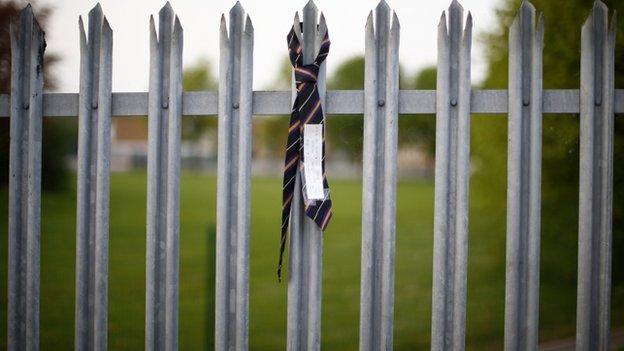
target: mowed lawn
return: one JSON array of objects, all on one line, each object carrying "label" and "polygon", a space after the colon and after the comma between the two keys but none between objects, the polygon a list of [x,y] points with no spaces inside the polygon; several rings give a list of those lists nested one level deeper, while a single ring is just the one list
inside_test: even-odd
[{"label": "mowed lawn", "polygon": [[[114,350],[136,350],[144,348],[145,221],[146,181],[144,172],[111,175],[111,204],[109,280],[109,349]],[[398,184],[394,345],[396,350],[424,350],[429,348],[430,330],[433,210],[433,182],[402,182]],[[182,178],[180,258],[180,309],[179,342],[181,350],[212,350],[213,331],[211,302],[213,298],[213,255],[216,196],[216,182],[214,176],[184,172]],[[335,215],[325,235],[323,268],[322,349],[327,350],[358,350],[361,223],[361,182],[333,180],[332,185]],[[62,192],[43,194],[41,246],[41,350],[73,350],[75,258],[75,189]],[[275,272],[278,255],[281,179],[254,179],[252,186],[250,334],[250,350],[279,350],[285,348],[286,326],[286,283],[278,283]],[[502,348],[504,302],[505,208],[493,210],[482,206],[483,200],[472,193],[470,224],[467,329],[467,349],[497,350]],[[540,332],[542,340],[573,337],[575,322],[575,287],[552,281],[542,282],[540,314],[541,318]],[[7,212],[8,195],[6,188],[0,191],[0,345],[6,345]],[[613,289],[614,310],[622,311],[623,290]],[[614,314],[614,324],[622,325],[622,316]],[[560,263],[576,266],[576,261]],[[548,248],[543,248],[543,255],[548,253]]]}]

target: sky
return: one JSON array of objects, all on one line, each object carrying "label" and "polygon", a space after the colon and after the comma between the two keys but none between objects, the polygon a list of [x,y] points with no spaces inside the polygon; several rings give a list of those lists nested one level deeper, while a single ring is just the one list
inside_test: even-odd
[{"label": "sky", "polygon": [[[165,0],[101,0],[100,4],[113,30],[113,92],[147,91],[149,60],[149,15],[158,13]],[[286,36],[292,24],[294,14],[305,6],[307,0],[241,0],[241,4],[250,16],[254,26],[254,90],[269,89],[278,76],[279,65],[287,55]],[[410,75],[425,67],[435,64],[437,27],[441,14],[450,5],[450,0],[387,0],[390,7],[396,11],[401,27],[400,62]],[[79,34],[78,19],[81,14],[86,22],[89,11],[97,2],[89,0],[38,0],[53,8],[53,14],[48,23],[46,37],[48,45],[46,51],[60,56],[61,60],[53,70],[59,81],[57,92],[77,92],[79,79]],[[204,57],[211,62],[213,74],[217,77],[219,52],[219,25],[221,14],[227,15],[235,0],[170,0],[171,5],[178,16],[184,29],[184,65],[191,65]],[[377,4],[379,0],[315,0],[315,4],[325,15],[332,44],[327,62],[328,76],[344,60],[364,52],[364,26],[369,13]],[[495,24],[495,12],[500,0],[461,0],[465,17],[470,10],[473,17],[472,81],[477,84],[485,77],[484,47],[478,40],[479,34],[491,29]]]}]

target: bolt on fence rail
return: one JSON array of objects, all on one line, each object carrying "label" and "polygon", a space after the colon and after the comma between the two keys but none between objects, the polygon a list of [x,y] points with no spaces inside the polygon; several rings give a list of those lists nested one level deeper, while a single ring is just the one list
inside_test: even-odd
[{"label": "bolt on fence rail", "polygon": [[[598,0],[582,29],[580,90],[542,90],[543,20],[528,1],[524,1],[509,31],[509,90],[472,90],[470,76],[472,17],[454,0],[441,18],[438,28],[438,73],[436,90],[398,90],[399,30],[398,16],[382,0],[365,22],[365,86],[363,91],[326,91],[324,63],[317,83],[326,114],[364,114],[360,350],[391,350],[393,333],[397,126],[399,114],[436,114],[436,150],[432,350],[464,350],[468,224],[469,138],[471,113],[508,114],[507,261],[505,306],[505,351],[536,349],[538,341],[541,145],[542,114],[580,113],[579,257],[578,261],[577,350],[607,350],[609,345],[614,113],[624,113],[624,90],[614,90],[615,15],[609,24],[607,7]],[[176,350],[178,346],[179,190],[181,116],[189,115],[219,115],[215,344],[217,350],[248,350],[251,144],[251,115],[289,114],[295,91],[252,91],[253,27],[239,2],[230,11],[229,27],[221,17],[220,92],[182,92],[182,25],[168,2],[160,11],[158,34],[153,16],[150,20],[150,66],[149,93],[113,93],[111,89],[113,33],[98,3],[89,13],[88,34],[80,17],[80,93],[43,93],[42,63],[46,41],[29,4],[11,23],[11,95],[0,95],[0,117],[10,117],[9,255],[8,278],[8,350],[39,349],[39,259],[42,117],[78,116],[79,126],[76,264],[75,349],[80,350],[107,350],[107,317],[110,131],[112,116],[148,116],[148,172],[145,341],[147,350]],[[300,194],[297,190],[292,214],[288,287],[287,350],[320,350],[321,341],[322,234],[302,213]],[[303,9],[303,31],[299,30],[299,14],[294,19],[306,62],[312,61],[328,25],[312,0]]]}]

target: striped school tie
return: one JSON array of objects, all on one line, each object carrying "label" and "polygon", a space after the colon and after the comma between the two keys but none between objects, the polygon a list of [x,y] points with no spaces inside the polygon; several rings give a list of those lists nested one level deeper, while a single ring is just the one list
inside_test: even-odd
[{"label": "striped school tie", "polygon": [[[327,226],[332,215],[329,185],[325,173],[325,161],[324,116],[316,82],[320,66],[328,54],[330,43],[327,32],[323,40],[317,56],[313,63],[308,65],[303,65],[302,48],[293,26],[287,37],[290,60],[294,68],[297,93],[292,110],[287,141],[283,184],[282,219],[280,249],[278,268],[278,278],[281,282],[281,273],[283,254],[284,253],[297,174],[297,170],[299,169],[303,200],[305,208],[305,214],[310,218],[324,231]],[[308,199],[306,193],[304,151],[304,144],[303,139],[304,125],[321,125],[322,133],[322,156],[321,163],[324,198],[317,200]]]}]

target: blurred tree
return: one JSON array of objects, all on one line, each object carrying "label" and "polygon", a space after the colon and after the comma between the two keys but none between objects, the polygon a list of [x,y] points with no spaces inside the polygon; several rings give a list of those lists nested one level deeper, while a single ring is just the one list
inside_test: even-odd
[{"label": "blurred tree", "polygon": [[[261,119],[254,123],[253,131],[254,139],[254,153],[262,157],[282,159],[286,141],[286,133],[288,126],[290,116],[281,116],[270,116]],[[288,57],[285,52],[276,78],[270,85],[269,89],[276,90],[291,90],[292,68]]]},{"label": "blurred tree", "polygon": [[[195,63],[184,69],[183,76],[183,87],[185,91],[196,91],[217,90],[218,83],[212,73],[212,65],[210,61],[205,58],[200,58]],[[197,139],[204,133],[215,133],[217,122],[216,118],[211,118],[193,116],[183,118],[182,129],[182,135],[184,139]]]},{"label": "blurred tree", "polygon": [[[404,145],[408,144],[420,146],[430,157],[434,157],[435,151],[435,115],[407,115],[399,118],[399,144]],[[422,69],[412,78],[413,84],[401,88],[407,89],[435,90],[436,86],[437,71],[435,66],[430,66]]]},{"label": "blurred tree", "polygon": [[[569,262],[576,262],[577,248],[577,239],[579,152],[579,116],[544,116],[543,123],[542,209],[542,251],[549,254],[541,256],[542,284],[558,285],[558,289],[568,289],[573,292],[576,284],[576,265]],[[591,12],[593,0],[571,0],[567,1],[531,0],[536,8],[544,14],[545,22],[543,68],[544,88],[578,88],[580,77],[580,34],[582,25]],[[473,119],[473,134],[472,138],[475,176],[473,183],[477,192],[487,198],[492,206],[505,206],[506,176],[507,119],[489,117]],[[497,25],[482,38],[487,48],[488,72],[483,86],[487,88],[499,88],[506,89],[508,73],[508,29],[520,6],[521,0],[504,0],[501,7],[497,12]],[[615,154],[613,194],[613,284],[621,287],[624,283],[624,247],[624,153],[624,118],[615,118]],[[616,87],[624,88],[624,26],[619,25],[615,53]],[[615,9],[621,13],[624,9],[624,1],[605,0],[612,14]],[[574,317],[572,309],[569,314]]]},{"label": "blurred tree", "polygon": [[[362,156],[363,128],[363,122],[362,115],[341,115],[339,116],[331,116],[328,118],[326,131],[327,135],[328,147],[329,152],[336,151],[344,152],[349,160],[361,160]],[[329,78],[327,84],[327,89],[332,90],[362,90],[364,87],[364,78],[365,64],[363,56],[355,56],[340,63],[333,74]]]},{"label": "blurred tree", "polygon": [[[361,115],[345,115],[328,120],[328,139],[331,143],[330,147],[347,153],[349,159],[361,160],[363,133],[363,120]],[[435,119],[430,115],[409,115],[399,118],[399,131],[398,142],[400,146],[413,145],[422,147],[429,155],[433,155],[435,142]],[[335,90],[364,90],[364,70],[365,64],[363,56],[356,56],[342,62],[333,74],[327,84],[328,89]],[[404,70],[400,67],[399,84],[401,89],[435,89],[436,81],[436,67],[426,67],[411,77],[404,74]]]},{"label": "blurred tree", "polygon": [[[363,133],[363,124],[362,115],[342,115],[330,117],[327,123],[328,149],[344,154],[348,160],[361,160]],[[422,147],[429,155],[433,156],[435,141],[435,120],[433,116],[417,115],[412,115],[399,118],[399,145],[414,145]],[[364,84],[364,56],[358,55],[341,62],[332,75],[328,76],[327,89],[332,90],[363,90]],[[275,155],[281,153],[285,142],[281,137],[282,131],[287,129],[289,117],[282,116],[280,117],[271,117],[258,124],[255,129],[254,135],[265,152]],[[426,67],[412,77],[400,73],[400,89],[435,89],[436,81],[436,67]],[[280,65],[278,77],[271,85],[272,89],[289,90],[291,86],[292,74],[292,67],[286,56]]]},{"label": "blurred tree", "polygon": [[[42,135],[43,141],[42,150],[43,154],[42,161],[42,188],[47,189],[55,189],[64,187],[67,177],[66,156],[76,148],[76,121],[64,119],[44,119]],[[27,1],[0,1],[0,93],[7,95],[10,91],[11,55],[9,30],[11,18],[15,17],[22,8],[27,5]],[[4,186],[8,183],[9,145],[9,138],[10,130],[8,118],[0,118],[0,186]],[[55,79],[51,73],[51,68],[59,61],[59,57],[52,53],[46,52],[44,59],[44,90],[52,90],[56,88]],[[52,7],[40,5],[31,0],[38,21],[42,28],[46,30],[48,20],[52,12]]]}]

